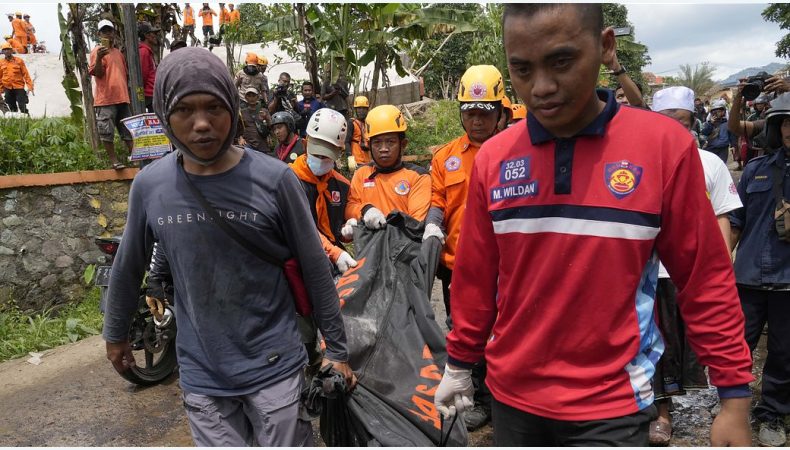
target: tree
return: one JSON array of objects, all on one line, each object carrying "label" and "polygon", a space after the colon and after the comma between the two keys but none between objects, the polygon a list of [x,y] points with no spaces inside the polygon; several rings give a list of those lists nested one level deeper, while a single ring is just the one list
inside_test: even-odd
[{"label": "tree", "polygon": [[[764,20],[776,23],[778,23],[781,29],[786,30],[790,30],[790,4],[786,3],[771,3],[762,11],[762,16]],[[776,49],[775,53],[777,57],[788,58],[790,57],[790,34],[787,34],[776,43]]]},{"label": "tree", "polygon": [[[625,5],[614,3],[603,3],[604,26],[609,27],[631,27],[631,35],[617,37],[617,56],[618,60],[626,69],[628,74],[634,82],[635,82],[646,88],[646,83],[642,76],[642,71],[644,67],[650,63],[650,57],[646,46],[634,40],[635,29],[632,24],[628,21],[628,10]],[[610,77],[608,85],[613,86],[617,85],[616,77]]]},{"label": "tree", "polygon": [[693,90],[696,96],[703,95],[714,87],[715,83],[712,78],[716,68],[708,62],[704,62],[700,64],[697,64],[692,68],[690,64],[680,64],[680,72],[676,80],[681,85],[689,88]]},{"label": "tree", "polygon": [[515,97],[510,80],[505,54],[502,47],[503,37],[502,22],[503,4],[486,4],[478,15],[474,23],[478,29],[472,35],[472,44],[468,55],[466,67],[485,64],[495,66],[502,73],[506,94],[510,97]]}]

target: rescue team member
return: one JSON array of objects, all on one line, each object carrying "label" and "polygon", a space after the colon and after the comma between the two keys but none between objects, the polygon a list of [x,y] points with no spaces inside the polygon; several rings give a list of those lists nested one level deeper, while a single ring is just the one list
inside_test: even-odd
[{"label": "rescue team member", "polygon": [[610,90],[595,91],[600,66],[611,59],[616,45],[613,28],[604,29],[601,4],[505,4],[503,16],[503,38],[512,84],[529,109],[526,126],[513,127],[488,140],[476,156],[453,274],[452,329],[447,338],[448,363],[435,395],[436,408],[445,416],[472,405],[471,368],[485,359],[488,370],[486,381],[493,395],[492,418],[496,446],[648,445],[648,424],[655,416],[650,381],[664,346],[654,319],[654,297],[659,255],[678,288],[678,299],[691,343],[719,391],[721,410],[710,429],[713,446],[748,446],[752,442],[749,421],[751,363],[730,260],[704,189],[704,178],[695,141],[675,120],[641,109],[618,106]]},{"label": "rescue team member", "polygon": [[343,237],[350,240],[353,236],[353,228],[361,220],[369,229],[380,229],[386,225],[386,215],[396,210],[404,213],[420,221],[425,219],[430,203],[430,179],[429,172],[418,165],[402,162],[402,155],[408,143],[406,136],[407,126],[405,118],[399,109],[392,105],[381,105],[372,109],[368,114],[365,122],[367,135],[370,140],[373,162],[358,168],[353,177],[345,214],[347,221],[342,230]]},{"label": "rescue team member", "polygon": [[183,11],[184,19],[183,26],[183,30],[184,42],[188,36],[192,38],[192,46],[194,46],[198,40],[194,33],[195,29],[195,19],[194,10],[189,3],[185,3],[185,7]]},{"label": "rescue team member", "polygon": [[[465,132],[462,136],[444,145],[434,154],[431,164],[432,196],[423,240],[434,235],[445,241],[436,276],[441,280],[448,328],[452,329],[450,288],[458,239],[468,191],[468,186],[475,158],[481,145],[499,131],[499,120],[503,117],[504,85],[501,73],[493,65],[479,65],[468,68],[461,79],[457,98],[460,104],[460,119]],[[468,430],[474,430],[486,424],[491,418],[491,396],[484,383],[486,366],[480,365],[475,371],[473,378],[475,385],[475,406],[463,416]]]},{"label": "rescue team member", "polygon": [[503,98],[501,102],[502,107],[501,112],[497,125],[497,130],[499,131],[503,130],[509,126],[511,122],[512,118],[512,103],[508,97],[503,95]]},{"label": "rescue team member", "polygon": [[10,35],[7,35],[3,37],[10,46],[11,46],[15,53],[22,54],[26,53],[26,48],[18,40],[14,38]]},{"label": "rescue team member", "polygon": [[278,142],[274,152],[276,157],[280,160],[289,164],[294,162],[297,158],[305,153],[303,142],[296,133],[296,125],[293,115],[286,111],[281,111],[273,114],[271,121],[271,130]]},{"label": "rescue team member", "polygon": [[270,150],[268,142],[270,131],[268,124],[270,120],[268,111],[261,101],[258,90],[253,87],[249,87],[245,90],[243,99],[240,103],[240,130],[237,130],[238,140],[238,144],[265,153],[270,154]]},{"label": "rescue team member", "polygon": [[512,117],[510,126],[522,120],[526,119],[527,111],[526,107],[521,104],[515,103],[511,105]]},{"label": "rescue team member", "polygon": [[348,164],[349,170],[354,171],[360,166],[367,164],[371,161],[369,143],[369,138],[366,134],[365,129],[365,120],[369,111],[369,101],[367,97],[363,96],[358,96],[354,98],[353,107],[354,113],[356,117],[351,119],[349,123],[350,132],[347,137],[346,142],[346,151],[348,155]]},{"label": "rescue team member", "polygon": [[[312,115],[307,125],[307,153],[299,156],[290,166],[301,182],[315,224],[324,250],[330,261],[337,267],[337,271],[342,274],[352,267],[356,267],[357,263],[344,248],[341,242],[341,229],[350,185],[348,180],[334,169],[335,162],[341,154],[347,131],[346,119],[341,114],[331,110],[319,111]],[[301,337],[308,354],[307,377],[309,381],[321,368],[322,354],[315,324],[311,317],[299,317],[298,322]]]},{"label": "rescue team member", "polygon": [[787,203],[790,196],[790,93],[785,93],[773,100],[766,116],[766,148],[770,150],[766,155],[754,158],[745,166],[738,187],[738,193],[745,207],[730,213],[734,242],[739,244],[734,264],[741,304],[746,318],[746,339],[750,349],[754,352],[766,323],[768,328],[766,361],[763,369],[760,401],[751,413],[759,423],[758,443],[764,446],[784,446],[786,442],[785,419],[790,413],[790,232]]},{"label": "rescue team member", "polygon": [[218,15],[210,8],[208,3],[203,3],[202,9],[199,14],[202,20],[202,30],[204,38],[203,42],[203,46],[207,48],[209,41],[209,36],[214,36],[213,25],[213,16]]},{"label": "rescue team member", "polygon": [[23,18],[23,13],[16,11],[15,14],[15,18],[12,22],[12,26],[14,38],[18,40],[21,44],[25,51],[19,53],[27,53],[28,38],[27,37],[27,26]]},{"label": "rescue team member", "polygon": [[[3,56],[0,60],[0,92],[4,92],[4,100],[10,111],[28,114],[27,106],[28,100],[28,92],[33,94],[34,88],[33,83],[27,68],[23,60],[19,57],[13,56],[13,50],[10,44],[3,42],[2,47]],[[27,85],[27,91],[24,90]]]},{"label": "rescue team member", "polygon": [[28,44],[32,46],[34,51],[37,47],[38,42],[34,32],[36,32],[35,28],[30,21],[30,15],[24,13],[23,18],[25,22],[25,26],[28,40]]},{"label": "rescue team member", "polygon": [[245,58],[245,64],[243,68],[236,73],[235,80],[235,84],[241,97],[246,92],[248,88],[255,88],[261,96],[264,105],[268,105],[268,100],[266,96],[268,95],[268,86],[264,75],[258,70],[258,63],[259,59],[258,55],[252,52],[248,52]]},{"label": "rescue team member", "polygon": [[[666,348],[657,366],[652,382],[659,417],[649,424],[649,441],[651,445],[669,445],[672,433],[672,423],[670,411],[673,396],[684,395],[687,389],[706,389],[708,385],[704,369],[685,339],[685,325],[680,317],[680,312],[677,302],[677,291],[665,268],[660,263],[659,267],[656,297],[658,324],[665,342]],[[705,180],[705,188],[729,254],[729,243],[731,232],[728,213],[742,206],[729,171],[722,161],[712,153],[698,149]],[[660,90],[653,95],[652,110],[675,119],[690,132],[694,123],[694,92],[687,87],[677,86]]]},{"label": "rescue team member", "polygon": [[240,20],[240,12],[237,8],[236,10],[234,4],[230,3],[232,4],[227,5],[229,6],[229,23],[233,24],[234,23],[238,23]]},{"label": "rescue team member", "polygon": [[237,91],[223,61],[197,48],[184,48],[162,59],[155,83],[154,108],[168,137],[178,150],[140,172],[133,182],[124,237],[112,272],[104,329],[108,358],[119,373],[127,370],[135,362],[128,340],[129,323],[137,307],[139,288],[154,241],[159,242],[173,273],[179,335],[176,346],[186,412],[195,444],[202,446],[313,446],[311,425],[299,418],[299,402],[306,356],[297,328],[294,304],[283,270],[266,263],[216,225],[189,187],[189,182],[237,233],[279,259],[298,258],[305,286],[314,309],[313,314],[326,341],[327,364],[333,364],[353,388],[354,376],[346,361],[348,356],[345,332],[336,289],[315,228],[302,226],[312,220],[301,185],[287,165],[254,151],[232,146],[239,106]]}]

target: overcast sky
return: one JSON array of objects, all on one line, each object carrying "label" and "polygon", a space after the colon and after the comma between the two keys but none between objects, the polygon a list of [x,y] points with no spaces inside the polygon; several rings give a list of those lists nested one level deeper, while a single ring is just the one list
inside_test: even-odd
[{"label": "overcast sky", "polygon": [[[717,67],[716,78],[722,79],[744,68],[765,65],[772,62],[788,62],[774,56],[775,44],[784,33],[777,24],[764,22],[760,14],[767,4],[641,4],[627,3],[630,20],[634,26],[637,40],[648,46],[652,64],[644,69],[660,75],[675,75],[680,64],[695,64],[708,60]],[[38,39],[46,41],[51,51],[56,52],[60,49],[57,3],[51,2],[21,2],[14,3],[0,2],[0,14],[21,10],[31,15],[31,21],[36,28]],[[10,23],[0,16],[0,29],[5,35],[11,31]],[[212,2],[211,6],[216,10],[219,4]]]}]

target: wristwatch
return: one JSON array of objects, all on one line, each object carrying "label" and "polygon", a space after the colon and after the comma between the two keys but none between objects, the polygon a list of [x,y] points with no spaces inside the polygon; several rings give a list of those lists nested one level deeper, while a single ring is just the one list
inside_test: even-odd
[{"label": "wristwatch", "polygon": [[626,73],[626,69],[625,66],[621,65],[621,69],[616,71],[613,71],[611,74],[614,76],[618,76],[623,74]]}]

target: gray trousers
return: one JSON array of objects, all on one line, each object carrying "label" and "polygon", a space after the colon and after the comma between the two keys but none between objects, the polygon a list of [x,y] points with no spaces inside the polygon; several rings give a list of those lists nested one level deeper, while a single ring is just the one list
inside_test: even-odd
[{"label": "gray trousers", "polygon": [[299,419],[300,393],[304,383],[303,371],[299,370],[287,379],[252,394],[228,397],[214,397],[184,392],[184,404],[194,442],[198,446],[220,446],[301,447],[314,445],[311,424]]}]

